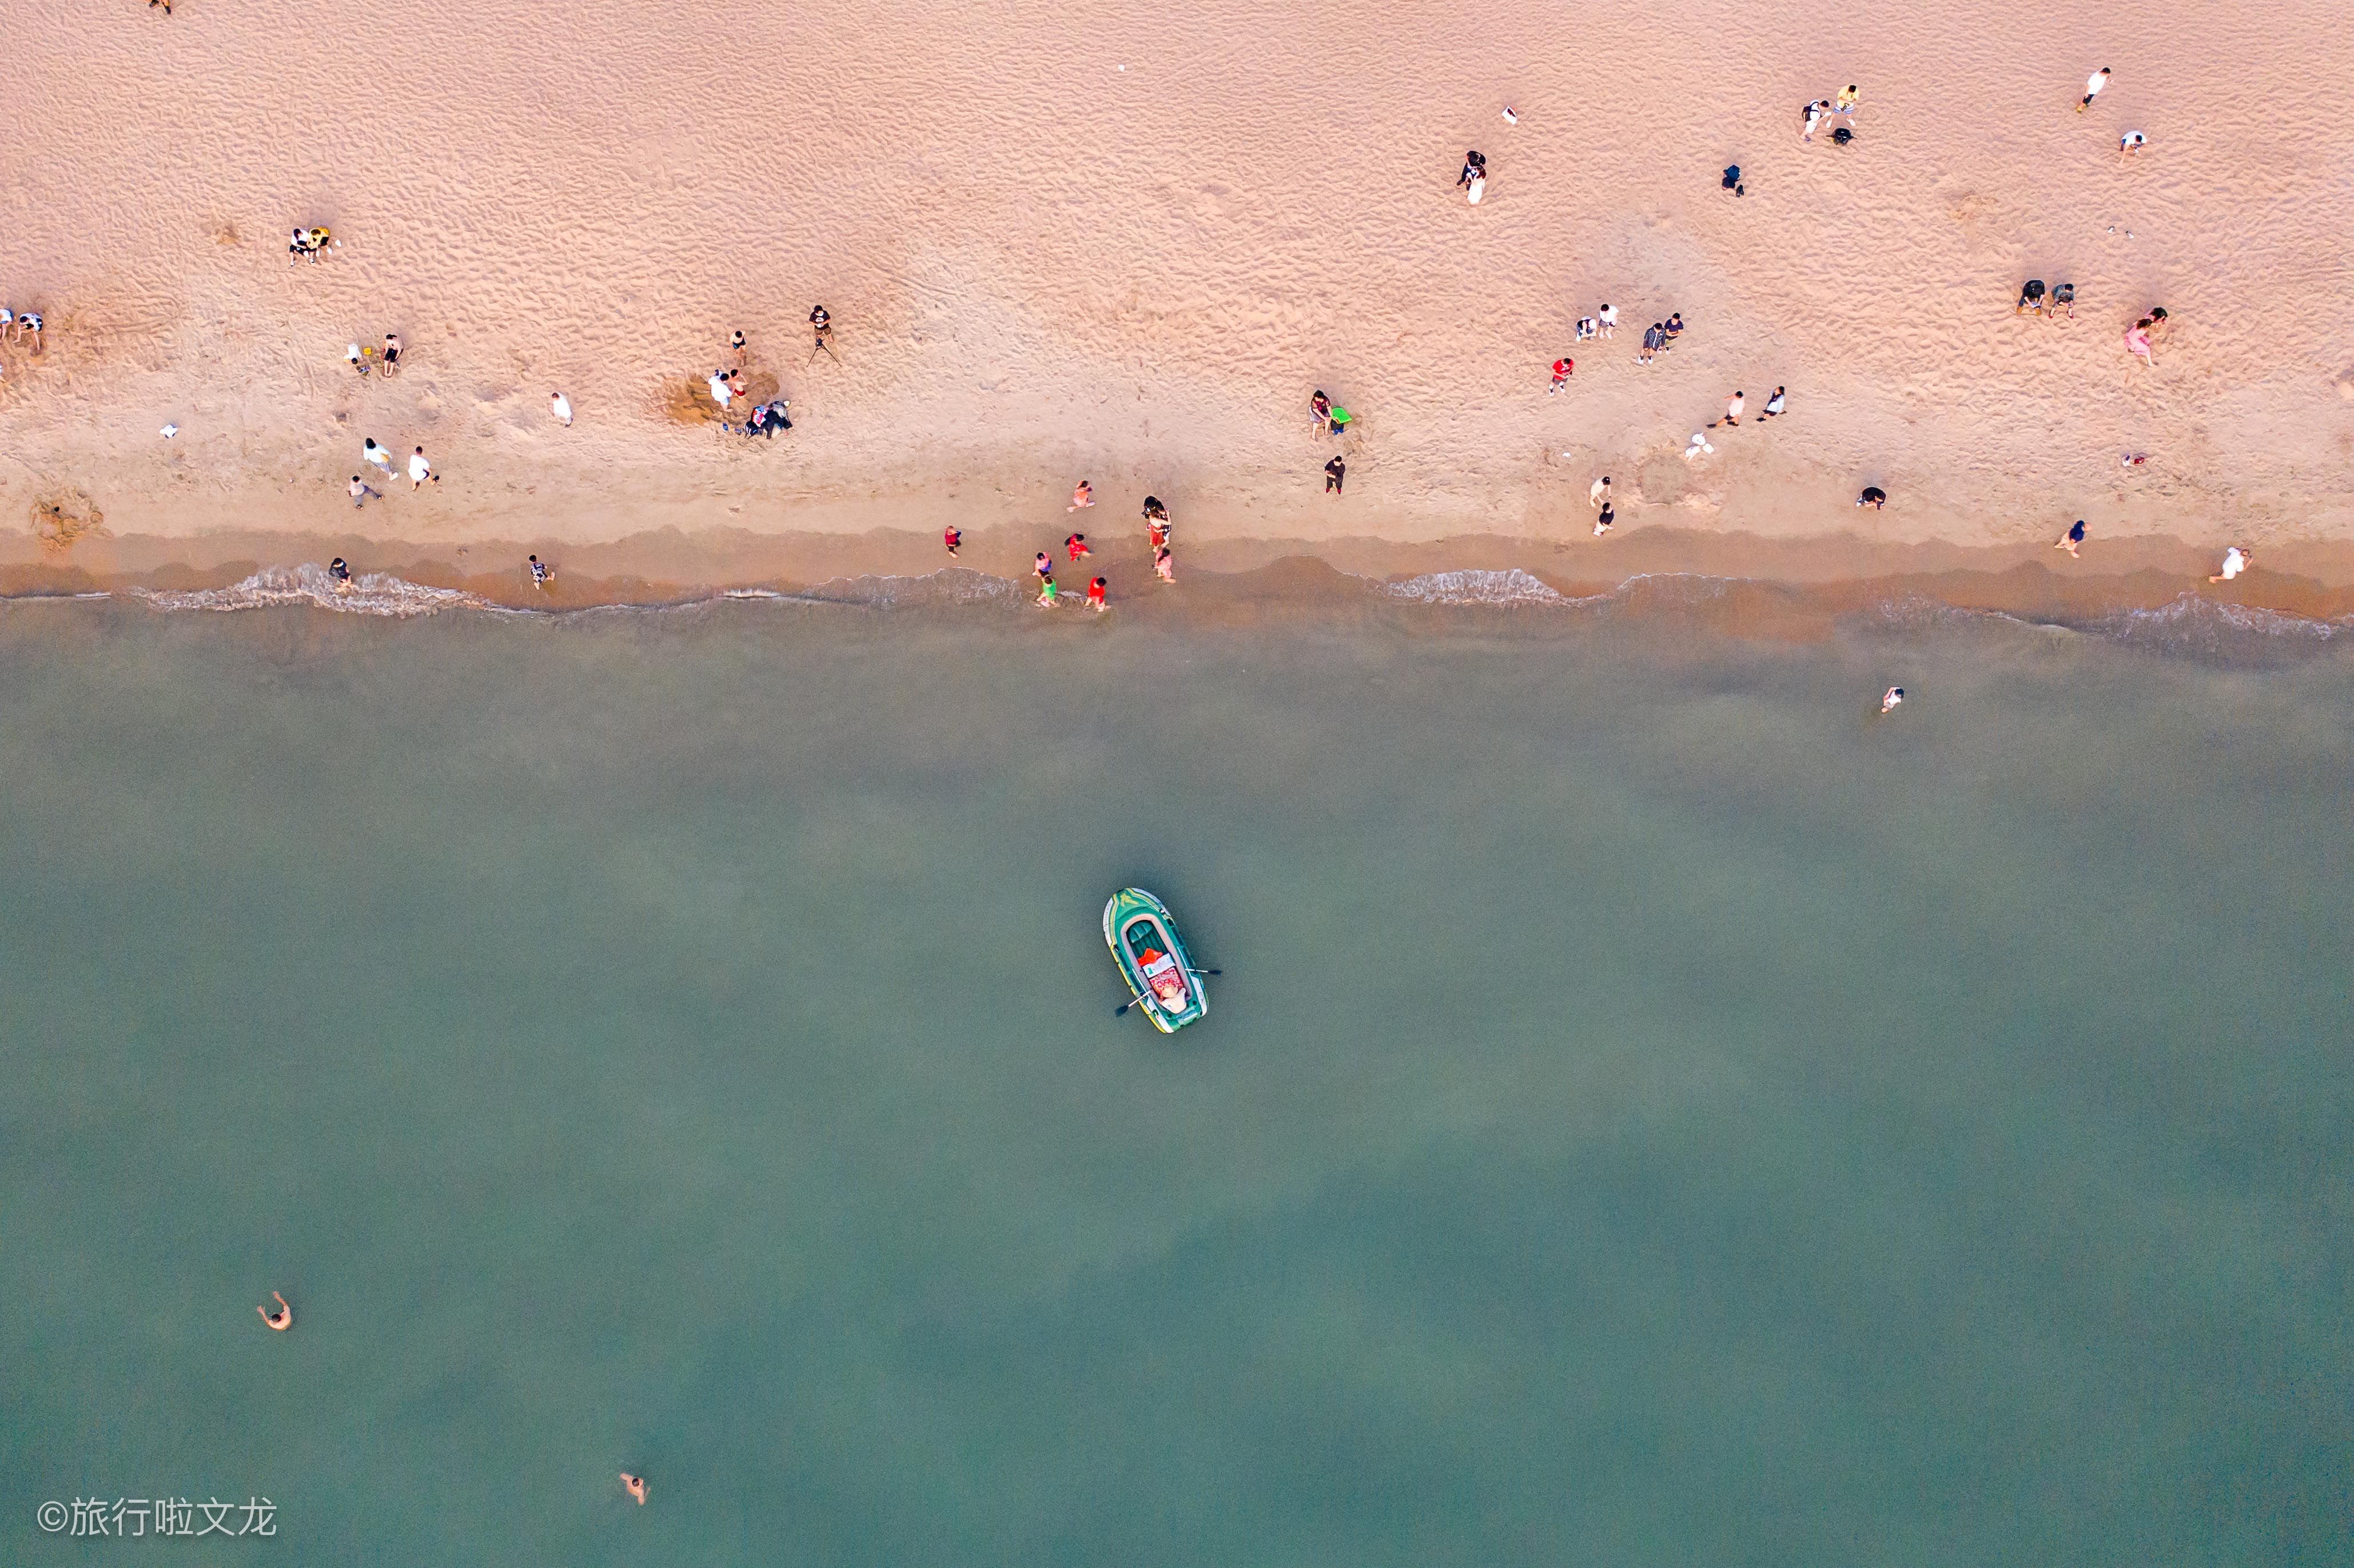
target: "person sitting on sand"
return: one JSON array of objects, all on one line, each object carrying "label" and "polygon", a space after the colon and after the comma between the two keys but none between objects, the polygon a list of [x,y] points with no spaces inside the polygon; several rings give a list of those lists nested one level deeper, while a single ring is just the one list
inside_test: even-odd
[{"label": "person sitting on sand", "polygon": [[2227,548],[2219,573],[2211,575],[2208,580],[2212,584],[2233,580],[2252,565],[2253,553],[2240,546],[2235,546]]},{"label": "person sitting on sand", "polygon": [[1594,481],[1589,487],[1589,505],[1598,506],[1607,505],[1611,493],[1612,482],[1610,476],[1604,475]]},{"label": "person sitting on sand", "polygon": [[1596,338],[1598,332],[1598,324],[1595,317],[1588,316],[1576,319],[1574,331],[1575,342],[1584,342]]},{"label": "person sitting on sand", "polygon": [[2138,359],[2147,366],[2154,368],[2154,354],[2149,334],[2153,323],[2149,317],[2142,317],[2124,334],[2124,343],[2129,355]]},{"label": "person sitting on sand", "polygon": [[1464,164],[1458,183],[1458,188],[1469,186],[1476,180],[1485,178],[1485,160],[1483,155],[1475,150],[1466,152]]},{"label": "person sitting on sand", "polygon": [[620,1472],[620,1478],[627,1493],[641,1506],[646,1503],[648,1497],[648,1485],[643,1478],[628,1472]]},{"label": "person sitting on sand", "polygon": [[2043,313],[2046,291],[2045,283],[2041,279],[2031,279],[2025,282],[2014,310],[2014,315],[2025,313]]},{"label": "person sitting on sand", "polygon": [[2147,313],[2153,343],[2166,341],[2170,335],[2170,319],[2165,306],[2152,306]]},{"label": "person sitting on sand", "polygon": [[1176,580],[1173,565],[1173,556],[1170,546],[1164,544],[1156,548],[1154,558],[1155,572],[1162,582],[1173,585]]},{"label": "person sitting on sand", "polygon": [[359,376],[366,377],[369,373],[369,367],[364,357],[360,345],[355,342],[348,344],[345,357],[347,362]]},{"label": "person sitting on sand", "polygon": [[1777,385],[1766,402],[1760,415],[1761,420],[1779,416],[1785,412],[1787,404],[1786,388]]},{"label": "person sitting on sand", "polygon": [[1312,428],[1320,436],[1326,433],[1331,413],[1331,405],[1328,397],[1320,388],[1314,392],[1311,400]]},{"label": "person sitting on sand", "polygon": [[1044,578],[1042,588],[1036,601],[1039,608],[1050,609],[1057,607],[1059,602],[1059,588],[1050,574]]},{"label": "person sitting on sand", "polygon": [[531,580],[535,589],[545,591],[553,580],[553,570],[533,553],[528,558],[527,566]]},{"label": "person sitting on sand", "polygon": [[1094,506],[1091,482],[1083,479],[1074,489],[1072,503],[1066,507],[1066,513]]},{"label": "person sitting on sand", "polygon": [[1593,532],[1596,537],[1606,535],[1615,524],[1615,511],[1610,502],[1606,499],[1602,505]]},{"label": "person sitting on sand", "polygon": [[2084,519],[2077,519],[2062,539],[2055,544],[2055,548],[2064,550],[2073,558],[2080,558],[2079,550],[2086,536],[2086,524]]},{"label": "person sitting on sand", "polygon": [[2057,320],[2064,311],[2069,319],[2073,319],[2077,289],[2073,282],[2062,282],[2055,286],[2051,293],[2046,313],[2047,319]]},{"label": "person sitting on sand", "polygon": [[1108,578],[1097,575],[1089,584],[1087,596],[1087,604],[1091,610],[1100,613],[1107,609]]},{"label": "person sitting on sand", "polygon": [[257,1310],[270,1330],[282,1332],[291,1329],[292,1322],[291,1308],[281,1294],[273,1290],[273,1298],[278,1302],[278,1310],[273,1313],[265,1306],[257,1306]]},{"label": "person sitting on sand", "polygon": [[1883,509],[1887,499],[1885,491],[1877,486],[1867,486],[1860,493],[1855,503],[1859,508],[1869,505],[1876,511]]},{"label": "person sitting on sand", "polygon": [[2147,143],[2147,137],[2138,130],[2126,132],[2120,139],[2119,147],[2121,163],[2141,150]]},{"label": "person sitting on sand", "polygon": [[1041,551],[1036,553],[1034,562],[1034,575],[1044,580],[1052,577],[1052,563],[1048,553]]},{"label": "person sitting on sand", "polygon": [[1083,533],[1074,533],[1066,537],[1066,547],[1069,560],[1075,563],[1092,553]]},{"label": "person sitting on sand", "polygon": [[1730,164],[1725,167],[1722,175],[1721,188],[1731,191],[1738,196],[1745,196],[1745,187],[1743,182],[1741,166],[1737,164]]}]

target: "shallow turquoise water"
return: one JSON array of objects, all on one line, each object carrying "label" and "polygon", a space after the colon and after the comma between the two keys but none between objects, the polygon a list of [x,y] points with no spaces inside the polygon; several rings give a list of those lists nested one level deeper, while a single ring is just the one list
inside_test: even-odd
[{"label": "shallow turquoise water", "polygon": [[[673,613],[379,623],[297,610],[221,616],[24,603],[0,608],[0,1561],[78,1562],[143,1550],[40,1533],[44,1499],[269,1496],[280,1540],[155,1546],[183,1562],[1192,1564],[2346,1563],[2354,1482],[2354,1158],[2348,1150],[2352,681],[2336,655],[2239,671],[2000,626],[1928,624],[1800,648],[1724,641],[1672,621],[1348,617],[1255,630],[733,604]],[[1216,980],[1209,1022],[1170,1040],[1129,1016],[1097,926],[1107,893],[1133,880],[1168,898]],[[269,1335],[251,1311],[275,1287],[296,1304],[295,1332]],[[1893,720],[1866,717],[1890,679],[1914,694]],[[622,1467],[650,1475],[651,1507],[620,1496]]]}]

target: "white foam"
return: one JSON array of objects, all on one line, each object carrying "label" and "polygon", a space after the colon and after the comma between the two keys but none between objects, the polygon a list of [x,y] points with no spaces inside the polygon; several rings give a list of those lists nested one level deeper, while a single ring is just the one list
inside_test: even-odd
[{"label": "white foam", "polygon": [[1375,590],[1384,597],[1431,605],[1497,607],[1564,605],[1573,601],[1520,567],[1504,570],[1469,569],[1426,574],[1405,580],[1383,584]]},{"label": "white foam", "polygon": [[162,591],[131,588],[128,593],[160,609],[231,611],[288,607],[310,607],[341,613],[404,618],[429,615],[450,609],[495,608],[476,596],[455,590],[410,583],[386,573],[355,576],[347,587],[341,589],[324,567],[307,562],[298,567],[268,568],[230,586],[214,589]]}]

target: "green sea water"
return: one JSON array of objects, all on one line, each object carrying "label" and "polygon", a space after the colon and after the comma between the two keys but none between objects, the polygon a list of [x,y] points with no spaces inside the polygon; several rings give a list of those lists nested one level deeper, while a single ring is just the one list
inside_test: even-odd
[{"label": "green sea water", "polygon": [[[1926,618],[1784,646],[1661,619],[1405,611],[1205,623],[750,603],[553,618],[170,614],[119,602],[0,606],[0,1563],[1060,1564],[2328,1564],[2354,1562],[2354,1151],[2349,1151],[2354,665],[2330,650],[2253,668],[2007,625]],[[1170,1038],[1129,1014],[1097,928],[1106,895],[1130,882],[1161,894],[1214,979],[1208,1021]],[[271,1500],[273,1538],[103,1542],[41,1530],[41,1504],[90,1498]],[[282,1336],[253,1314],[276,1288],[298,1313]]]}]

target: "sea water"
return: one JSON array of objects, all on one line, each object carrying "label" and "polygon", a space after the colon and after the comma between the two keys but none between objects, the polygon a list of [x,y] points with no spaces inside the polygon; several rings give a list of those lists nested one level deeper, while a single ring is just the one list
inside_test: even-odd
[{"label": "sea water", "polygon": [[[1219,622],[777,601],[525,618],[465,609],[404,622],[292,608],[217,616],[122,602],[0,605],[0,1561],[363,1563],[1290,1564],[2346,1563],[2354,1448],[2354,1156],[2349,1152],[2350,666],[2317,632],[2298,657],[2212,658],[2266,631],[2201,620],[2173,652],[2004,622],[1892,613],[1800,643],[1741,639],[1691,618],[1411,606]],[[1106,896],[1130,883],[1165,897],[1212,978],[1208,1021],[1170,1038],[1130,1012],[1098,930]],[[44,1504],[186,1498],[212,1536],[153,1546],[77,1539]],[[278,1289],[297,1320],[275,1335],[253,1313]]]}]

